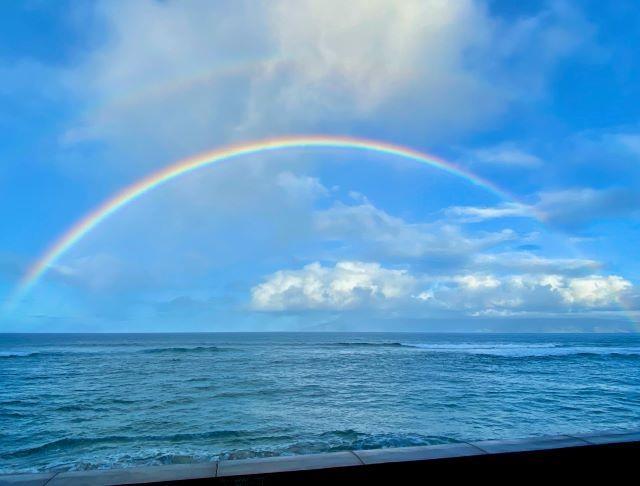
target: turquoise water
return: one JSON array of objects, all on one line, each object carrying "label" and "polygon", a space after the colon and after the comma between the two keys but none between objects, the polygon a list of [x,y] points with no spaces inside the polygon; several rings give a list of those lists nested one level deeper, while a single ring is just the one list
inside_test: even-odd
[{"label": "turquoise water", "polygon": [[640,427],[640,335],[411,334],[267,333],[239,334],[0,335],[0,472],[100,468],[205,461],[217,458],[235,458],[442,443],[454,441],[517,437]]}]

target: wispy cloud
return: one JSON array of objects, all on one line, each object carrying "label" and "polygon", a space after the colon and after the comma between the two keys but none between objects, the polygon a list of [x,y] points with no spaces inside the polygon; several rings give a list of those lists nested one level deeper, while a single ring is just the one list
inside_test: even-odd
[{"label": "wispy cloud", "polygon": [[478,222],[495,219],[515,217],[521,218],[530,218],[535,216],[533,208],[524,204],[508,202],[498,206],[490,207],[458,206],[448,207],[444,212],[446,217],[461,222]]},{"label": "wispy cloud", "polygon": [[362,204],[348,205],[338,202],[328,209],[316,211],[314,215],[314,227],[320,237],[345,241],[359,242],[379,254],[388,257],[418,259],[424,262],[443,263],[453,260],[464,260],[476,252],[493,247],[517,238],[516,233],[508,228],[493,232],[479,232],[473,235],[467,235],[456,225],[443,220],[429,223],[412,223],[392,215],[368,202]]},{"label": "wispy cloud", "polygon": [[594,189],[589,188],[580,188],[545,192],[539,193],[539,200],[535,205],[536,212],[551,224],[568,229],[578,229],[589,224],[610,218],[639,214],[640,208],[640,194],[633,189],[623,188]]},{"label": "wispy cloud", "polygon": [[512,143],[505,143],[499,145],[473,150],[468,156],[472,163],[488,164],[493,165],[510,168],[523,168],[534,169],[543,166],[543,160],[539,157],[518,147],[518,146]]},{"label": "wispy cloud", "polygon": [[640,194],[632,188],[617,187],[602,189],[584,187],[550,191],[542,191],[536,195],[537,201],[531,204],[515,203],[506,203],[496,206],[453,206],[444,210],[445,215],[455,221],[462,223],[471,223],[503,218],[517,217],[524,218],[538,218],[556,227],[568,230],[576,230],[597,222],[613,218],[628,217],[637,217],[640,213]]}]

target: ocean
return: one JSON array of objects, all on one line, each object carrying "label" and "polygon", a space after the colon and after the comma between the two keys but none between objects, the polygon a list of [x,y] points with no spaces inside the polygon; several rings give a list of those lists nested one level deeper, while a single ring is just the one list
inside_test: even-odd
[{"label": "ocean", "polygon": [[0,334],[0,473],[106,468],[208,461],[219,458],[240,458],[417,445],[640,427],[640,334],[452,334],[364,333],[212,333],[208,334]]}]

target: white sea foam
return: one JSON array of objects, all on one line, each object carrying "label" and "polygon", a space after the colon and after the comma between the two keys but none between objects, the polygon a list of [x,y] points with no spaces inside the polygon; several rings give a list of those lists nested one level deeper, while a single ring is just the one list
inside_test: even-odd
[{"label": "white sea foam", "polygon": [[5,358],[20,357],[29,356],[34,353],[30,352],[24,351],[0,351],[0,358]]},{"label": "white sea foam", "polygon": [[464,344],[407,343],[406,343],[406,346],[422,349],[432,352],[449,353],[459,353],[507,357],[535,357],[581,355],[640,355],[640,347],[575,346],[568,346],[557,343],[528,343],[516,344],[512,343]]}]

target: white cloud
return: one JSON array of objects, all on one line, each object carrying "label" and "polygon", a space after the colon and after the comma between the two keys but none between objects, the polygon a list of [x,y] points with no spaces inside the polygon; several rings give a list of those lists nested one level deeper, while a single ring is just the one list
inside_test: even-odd
[{"label": "white cloud", "polygon": [[569,279],[561,290],[564,300],[569,304],[583,304],[590,307],[606,306],[615,303],[620,303],[620,295],[632,288],[631,283],[623,278],[618,276],[609,276],[605,277],[597,276],[590,276],[588,277]]},{"label": "white cloud", "polygon": [[[386,126],[387,131],[419,126],[421,141],[427,133],[436,138],[484,128],[521,99],[529,100],[544,93],[547,78],[554,65],[589,37],[590,27],[576,10],[555,6],[511,22],[493,16],[483,1],[395,0],[282,0],[266,2],[210,2],[202,0],[166,1],[100,1],[96,12],[101,20],[100,36],[84,56],[82,64],[66,73],[67,85],[85,111],[65,138],[69,141],[100,140],[127,153],[127,157],[111,157],[128,165],[136,154],[136,164],[155,164],[231,140],[281,132],[314,130],[330,121],[336,129],[363,121]],[[524,154],[501,155],[523,163]]]},{"label": "white cloud", "polygon": [[461,287],[474,290],[479,289],[492,289],[496,288],[500,286],[500,282],[495,276],[489,275],[465,275],[456,277],[454,279]]},{"label": "white cloud", "polygon": [[310,310],[381,309],[401,311],[410,315],[425,317],[443,312],[469,316],[508,315],[531,313],[544,313],[557,316],[569,313],[615,309],[633,290],[632,284],[618,275],[593,275],[574,277],[558,274],[515,274],[503,275],[479,272],[436,277],[395,269],[385,268],[378,263],[370,263],[341,261],[330,267],[316,262],[297,270],[281,270],[269,275],[251,291],[251,304],[254,309],[265,311],[301,311]]},{"label": "white cloud", "polygon": [[[568,312],[615,308],[632,288],[632,283],[619,276],[611,275],[607,276],[591,275],[584,277],[572,277],[556,274],[516,274],[500,276],[486,273],[459,275],[435,279],[430,283],[430,287],[418,294],[418,298],[425,301],[433,308],[462,311],[475,315],[484,315],[506,312],[545,312],[553,314],[562,314]],[[423,299],[422,295],[427,295],[429,299]]]},{"label": "white cloud", "polygon": [[244,121],[251,80],[263,64],[271,60],[262,4],[255,2],[213,2],[198,0],[160,2],[152,0],[134,1],[102,1],[97,3],[96,15],[102,22],[100,35],[80,65],[66,72],[66,83],[85,108],[76,126],[70,129],[65,138],[69,142],[88,140],[107,141],[112,149],[126,151],[127,157],[110,157],[117,163],[144,165],[162,164],[171,159],[211,147],[234,138],[234,129]]},{"label": "white cloud", "polygon": [[513,217],[535,217],[531,207],[523,204],[511,202],[507,202],[498,206],[490,207],[455,206],[445,209],[445,216],[453,218],[461,222],[479,222],[494,219]]},{"label": "white cloud", "polygon": [[[330,117],[339,122],[354,121],[377,114],[376,119],[394,129],[402,118],[419,122],[421,141],[427,133],[434,137],[464,132],[492,121],[521,99],[531,100],[544,92],[548,75],[557,62],[589,38],[591,28],[578,11],[566,5],[555,5],[534,15],[509,22],[493,17],[484,1],[462,0],[451,2],[440,0],[356,0],[346,3],[339,0],[282,0],[271,3],[270,16],[278,57],[283,61],[269,67],[254,85],[252,119],[259,124],[267,120],[293,120],[305,126]],[[402,126],[403,133],[409,131],[412,124]],[[276,99],[277,105],[264,102]]]},{"label": "white cloud", "polygon": [[326,267],[317,262],[310,264],[299,270],[281,270],[267,277],[265,281],[252,289],[252,305],[254,309],[268,311],[301,310],[311,309],[336,310],[356,308],[364,305],[384,306],[390,301],[406,298],[415,284],[415,279],[404,270],[387,269],[376,263],[350,262],[344,261],[336,263],[334,267]]},{"label": "white cloud", "polygon": [[343,113],[349,111],[361,114],[369,113],[390,98],[414,89],[419,80],[428,99],[426,104],[439,113],[454,100],[453,94],[466,98],[484,93],[499,102],[498,92],[494,92],[465,65],[465,52],[486,49],[491,40],[491,25],[486,11],[476,2],[465,0],[453,3],[436,0],[395,2],[386,0],[355,0],[347,4],[335,0],[285,1],[274,2],[270,17],[278,52],[285,61],[278,72],[271,71],[267,77],[281,84],[278,95],[284,107],[297,114],[311,107],[313,112]]}]

